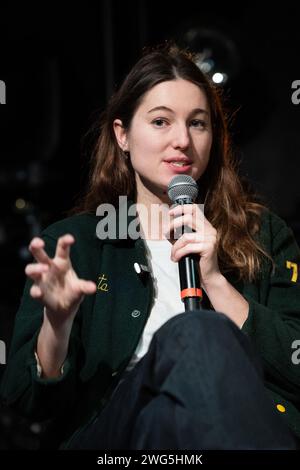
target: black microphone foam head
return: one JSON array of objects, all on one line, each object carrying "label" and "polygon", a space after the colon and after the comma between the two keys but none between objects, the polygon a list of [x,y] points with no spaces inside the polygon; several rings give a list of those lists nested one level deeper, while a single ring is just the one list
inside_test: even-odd
[{"label": "black microphone foam head", "polygon": [[191,203],[196,200],[198,193],[198,187],[196,182],[191,176],[187,175],[177,175],[171,180],[168,186],[168,195],[171,201],[175,203],[180,203],[180,200],[184,200],[188,199]]}]

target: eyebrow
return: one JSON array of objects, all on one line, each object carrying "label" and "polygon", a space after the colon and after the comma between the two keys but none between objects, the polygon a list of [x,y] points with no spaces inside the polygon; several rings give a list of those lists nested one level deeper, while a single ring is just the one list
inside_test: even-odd
[{"label": "eyebrow", "polygon": [[[166,111],[170,112],[174,114],[174,112],[172,109],[165,106],[158,106],[149,110],[147,113],[151,113],[151,112],[160,110],[165,111]],[[205,109],[199,108],[194,108],[190,113],[190,115],[195,114],[204,114],[208,115],[209,113]]]}]

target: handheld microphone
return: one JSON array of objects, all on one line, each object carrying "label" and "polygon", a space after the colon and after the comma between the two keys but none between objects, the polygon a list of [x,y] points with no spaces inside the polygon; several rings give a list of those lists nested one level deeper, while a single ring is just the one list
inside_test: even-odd
[{"label": "handheld microphone", "polygon": [[[179,260],[179,272],[180,280],[181,298],[185,306],[185,311],[196,310],[201,309],[202,292],[200,280],[199,267],[199,255],[191,254],[183,257]],[[176,175],[170,182],[168,186],[168,195],[171,201],[177,204],[183,205],[186,204],[193,204],[198,194],[198,187],[194,179],[187,175]],[[190,233],[194,231],[190,227],[184,226],[182,233]]]}]

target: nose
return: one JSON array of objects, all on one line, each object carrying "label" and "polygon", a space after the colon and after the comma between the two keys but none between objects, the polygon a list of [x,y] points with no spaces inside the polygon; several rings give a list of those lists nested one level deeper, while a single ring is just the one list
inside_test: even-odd
[{"label": "nose", "polygon": [[190,143],[190,139],[189,128],[185,125],[187,124],[178,124],[178,125],[174,127],[174,130],[172,143],[174,148],[186,149],[189,147]]}]

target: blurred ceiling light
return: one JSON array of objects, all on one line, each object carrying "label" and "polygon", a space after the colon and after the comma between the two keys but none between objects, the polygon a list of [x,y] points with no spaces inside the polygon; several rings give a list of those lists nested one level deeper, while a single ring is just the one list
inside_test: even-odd
[{"label": "blurred ceiling light", "polygon": [[224,73],[217,72],[213,74],[212,79],[214,83],[219,84],[225,83],[227,80],[227,75]]},{"label": "blurred ceiling light", "polygon": [[182,34],[182,38],[184,45],[197,54],[197,58],[196,62],[200,69],[212,79],[217,84],[224,85],[238,74],[240,70],[240,60],[237,46],[233,40],[222,31],[213,28],[199,27],[192,27]]},{"label": "blurred ceiling light", "polygon": [[22,198],[18,198],[15,202],[15,207],[20,210],[24,209],[26,207],[26,203],[24,199]]}]

